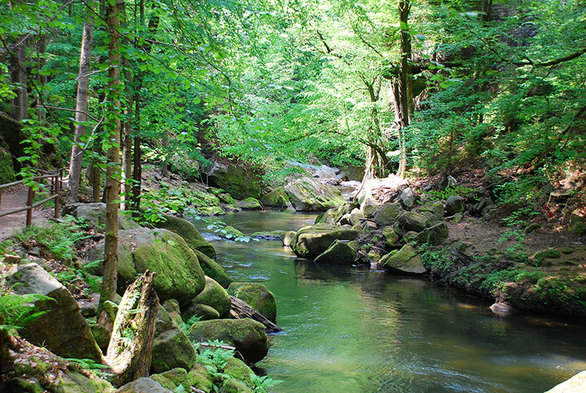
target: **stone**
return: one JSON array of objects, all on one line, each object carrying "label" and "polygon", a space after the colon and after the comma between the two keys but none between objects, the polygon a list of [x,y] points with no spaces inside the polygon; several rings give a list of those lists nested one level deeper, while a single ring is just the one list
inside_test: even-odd
[{"label": "stone", "polygon": [[411,187],[407,187],[400,192],[399,197],[399,201],[402,207],[406,209],[411,209],[413,206],[415,202],[415,195],[412,188]]},{"label": "stone", "polygon": [[515,310],[509,304],[502,302],[496,302],[489,307],[492,312],[497,315],[507,315],[513,312]]},{"label": "stone", "polygon": [[244,382],[232,379],[226,379],[223,383],[220,389],[219,393],[253,393],[253,390],[248,387]]},{"label": "stone", "polygon": [[263,205],[268,207],[283,208],[293,208],[288,196],[283,186],[279,186],[270,192],[265,194],[261,197],[261,201]]},{"label": "stone", "polygon": [[196,322],[189,330],[187,334],[190,340],[201,342],[215,340],[220,340],[236,347],[236,350],[241,353],[246,361],[252,363],[259,361],[266,356],[270,345],[266,334],[264,325],[251,319],[246,318],[244,319],[224,319]]},{"label": "stone", "polygon": [[553,388],[544,393],[582,393],[586,391],[586,371],[583,371],[569,379],[557,385]]},{"label": "stone", "polygon": [[196,361],[196,354],[194,349],[186,335],[176,322],[163,307],[159,307],[157,318],[155,324],[155,334],[153,343],[151,368],[155,373],[159,373],[167,371],[177,367],[187,369],[191,369]]},{"label": "stone", "polygon": [[[153,282],[157,293],[161,301],[175,299],[183,306],[189,302],[202,291],[205,285],[205,275],[194,252],[178,234],[164,229],[137,228],[129,230],[120,231],[119,244],[118,287],[119,291],[123,292],[127,285],[131,283],[137,275],[147,270],[156,272]],[[103,259],[104,242],[102,241],[96,248],[94,259]]]},{"label": "stone", "polygon": [[312,178],[305,177],[293,181],[287,184],[284,188],[296,211],[325,211],[330,208],[346,203],[340,191],[334,187],[323,184]]},{"label": "stone", "polygon": [[577,210],[572,212],[568,228],[572,233],[578,236],[582,236],[582,235],[586,234],[586,217],[582,216]]},{"label": "stone", "polygon": [[356,208],[355,208],[349,213],[344,214],[340,220],[339,219],[339,224],[344,225],[350,225],[352,226],[361,223],[361,219],[365,218],[364,214],[360,209]]},{"label": "stone", "polygon": [[377,204],[373,199],[369,198],[365,198],[363,202],[361,203],[360,208],[362,211],[365,217],[370,218],[372,218],[375,214],[379,206]]},{"label": "stone", "polygon": [[153,378],[142,377],[123,386],[115,392],[118,393],[173,393],[173,391],[169,389],[162,387],[160,383],[152,379]]},{"label": "stone", "polygon": [[169,169],[174,173],[178,174],[187,181],[191,182],[198,181],[200,176],[200,164],[196,159],[190,158],[186,151],[181,149],[174,149],[172,156],[168,160]]},{"label": "stone", "polygon": [[233,280],[233,279],[229,277],[222,266],[211,258],[197,250],[194,250],[194,252],[198,258],[201,267],[205,274],[206,275],[212,278],[225,288],[227,288]]},{"label": "stone", "polygon": [[459,196],[450,196],[445,202],[444,208],[445,212],[445,216],[453,216],[454,214],[464,212],[465,208],[465,199]]},{"label": "stone", "polygon": [[277,307],[276,300],[274,295],[264,284],[248,282],[233,282],[228,289],[228,293],[244,301],[271,321],[276,323]]},{"label": "stone", "polygon": [[10,152],[0,146],[0,184],[4,184],[13,182],[16,180],[16,176]]},{"label": "stone", "polygon": [[[64,206],[61,214],[64,216],[69,215],[79,219],[83,219],[86,225],[97,228],[104,229],[106,224],[106,203],[75,203]],[[122,212],[118,216],[119,230],[123,230],[139,228],[141,226],[128,215]]]},{"label": "stone", "polygon": [[277,230],[273,231],[268,231],[254,232],[251,236],[252,238],[261,240],[274,241],[281,241],[283,237],[287,231]]},{"label": "stone", "polygon": [[385,256],[380,260],[379,265],[385,269],[394,273],[414,275],[419,275],[424,274],[427,270],[424,266],[421,258],[411,245],[405,244],[399,251],[395,250]]},{"label": "stone", "polygon": [[222,207],[218,206],[209,206],[207,207],[201,207],[197,208],[197,212],[199,215],[206,216],[212,216],[225,215],[226,213]]},{"label": "stone", "polygon": [[179,326],[182,322],[182,318],[179,303],[174,299],[170,299],[166,301],[165,301],[163,305],[162,304],[163,307],[168,313],[170,317],[177,326]]},{"label": "stone", "polygon": [[376,211],[374,215],[373,220],[377,225],[382,226],[388,226],[394,224],[402,213],[404,212],[400,205],[396,203],[386,203],[388,204],[381,205]]},{"label": "stone", "polygon": [[252,377],[251,377],[254,373],[250,367],[246,365],[243,361],[237,358],[233,357],[228,359],[224,367],[224,373],[234,379],[247,383],[252,384]]},{"label": "stone", "polygon": [[215,187],[223,189],[235,198],[241,200],[250,197],[258,198],[261,196],[262,182],[261,174],[256,170],[244,166],[240,164],[232,163],[225,163],[215,162],[213,167],[208,173],[208,179],[209,185]]},{"label": "stone", "polygon": [[220,319],[220,315],[218,311],[212,307],[206,305],[195,303],[191,303],[184,309],[182,315],[185,322],[189,321],[192,317],[196,317],[200,320]]},{"label": "stone", "polygon": [[31,263],[16,266],[7,273],[7,285],[13,288],[14,292],[19,295],[30,294],[41,294],[55,300],[40,300],[35,302],[36,311],[49,311],[40,317],[26,323],[23,329],[19,331],[22,336],[34,344],[44,346],[56,354],[68,358],[91,359],[101,364],[102,354],[92,334],[89,326],[81,313],[80,307],[69,291],[51,275],[36,263]]},{"label": "stone", "polygon": [[191,391],[191,386],[209,393],[214,391],[213,377],[205,367],[203,364],[195,364],[193,368],[188,371],[182,368],[176,368],[160,374],[154,374],[150,376],[150,378],[160,383],[163,387],[171,390],[175,392],[179,386],[182,386],[186,392]]},{"label": "stone", "polygon": [[410,231],[421,232],[426,228],[428,220],[425,215],[414,211],[410,211],[403,214],[399,217],[399,222],[405,230]]},{"label": "stone", "polygon": [[282,243],[284,247],[290,247],[292,243],[293,240],[295,239],[296,233],[295,231],[289,231],[285,233],[282,239]]},{"label": "stone", "polygon": [[420,213],[426,215],[432,221],[438,221],[443,220],[444,214],[444,208],[442,204],[438,202],[434,203],[428,203],[422,206],[417,209]]},{"label": "stone", "polygon": [[196,250],[204,254],[210,258],[216,258],[216,252],[211,243],[204,239],[193,223],[181,218],[169,215],[164,215],[165,220],[160,222],[154,223],[155,227],[166,229],[178,234],[183,238],[189,247],[196,251]]},{"label": "stone", "polygon": [[263,208],[261,204],[258,199],[251,197],[249,197],[245,199],[244,200],[237,203],[238,207],[239,207],[244,210],[263,210]]},{"label": "stone", "polygon": [[382,229],[382,234],[384,238],[386,245],[391,248],[399,248],[400,246],[399,241],[400,239],[398,234],[394,229],[393,227],[386,227]]},{"label": "stone", "polygon": [[446,241],[449,235],[448,228],[445,222],[441,222],[437,224],[425,229],[418,236],[418,241],[421,243],[426,243],[432,245],[439,245]]},{"label": "stone", "polygon": [[316,257],[314,261],[316,263],[322,264],[339,265],[350,265],[354,264],[356,258],[355,251],[349,244],[348,241],[335,240],[326,251]]},{"label": "stone", "polygon": [[195,297],[191,302],[198,304],[206,305],[215,309],[219,313],[220,317],[224,317],[228,315],[230,311],[231,303],[230,297],[228,293],[221,285],[211,278],[206,276],[205,279],[205,289]]},{"label": "stone", "polygon": [[314,224],[329,224],[333,225],[337,222],[334,218],[334,214],[336,210],[335,208],[331,208],[316,217]]},{"label": "stone", "polygon": [[303,227],[298,231],[291,247],[298,257],[313,259],[327,250],[332,243],[336,240],[353,240],[359,235],[358,231],[345,226],[340,227],[323,224],[316,224],[318,225]]},{"label": "stone", "polygon": [[54,388],[55,393],[113,393],[116,391],[110,383],[102,379],[95,377],[89,377],[80,373],[71,371],[66,371],[59,379],[56,384],[55,390]]}]

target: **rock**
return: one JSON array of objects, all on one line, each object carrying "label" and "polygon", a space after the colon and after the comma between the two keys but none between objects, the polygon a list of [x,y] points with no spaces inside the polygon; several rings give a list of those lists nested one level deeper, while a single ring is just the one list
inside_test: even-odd
[{"label": "rock", "polygon": [[444,208],[442,204],[438,202],[434,203],[428,203],[422,206],[417,209],[420,213],[428,217],[430,221],[435,221],[439,222],[439,221],[443,220],[444,214]]},{"label": "rock", "polygon": [[[98,228],[104,229],[106,224],[106,203],[75,203],[64,206],[61,215],[70,215],[79,219],[83,219],[87,225]],[[123,230],[139,228],[141,226],[136,222],[127,214],[122,213],[118,215],[119,230]]]},{"label": "rock", "polygon": [[338,227],[325,224],[316,224],[318,225],[303,227],[298,231],[291,247],[298,257],[313,259],[327,250],[332,243],[336,240],[354,240],[358,235],[358,231],[345,227]]},{"label": "rock", "polygon": [[196,364],[193,369],[188,371],[181,368],[176,368],[160,374],[151,375],[150,378],[160,383],[163,387],[176,392],[179,386],[183,386],[186,392],[191,392],[191,386],[209,393],[214,391],[213,377],[205,367],[203,364]]},{"label": "rock", "polygon": [[401,191],[399,195],[399,201],[402,207],[406,209],[410,209],[413,207],[415,200],[415,195],[411,187],[408,187]]},{"label": "rock", "polygon": [[191,303],[184,309],[182,315],[185,322],[188,322],[192,317],[196,317],[200,320],[205,320],[220,319],[220,315],[218,311],[212,307],[206,305],[195,303]]},{"label": "rock", "polygon": [[178,326],[182,323],[182,317],[179,304],[175,299],[171,299],[164,302],[163,307],[168,313],[172,321]]},{"label": "rock", "polygon": [[219,393],[253,393],[253,390],[248,387],[244,382],[236,380],[230,379],[226,379],[223,383],[220,389]]},{"label": "rock", "polygon": [[263,208],[260,202],[256,199],[252,197],[249,197],[245,199],[244,200],[237,203],[238,207],[239,207],[244,210],[263,210]]},{"label": "rock", "polygon": [[373,219],[376,224],[380,226],[387,226],[391,225],[396,222],[396,221],[403,212],[403,210],[399,204],[395,203],[388,203],[379,207],[376,211]]},{"label": "rock", "polygon": [[509,304],[501,302],[497,302],[490,306],[490,310],[495,314],[500,315],[505,315],[509,314],[515,310],[509,305]]},{"label": "rock", "polygon": [[465,208],[465,202],[464,198],[457,196],[450,196],[446,201],[444,207],[445,212],[445,216],[453,216],[454,214],[464,212]]},{"label": "rock", "polygon": [[281,186],[276,188],[272,191],[266,194],[261,197],[261,201],[263,205],[268,207],[285,208],[293,208],[288,196],[283,186]]},{"label": "rock", "polygon": [[402,274],[417,274],[415,275],[424,274],[427,270],[423,265],[421,258],[413,248],[411,245],[407,244],[397,251],[396,250],[384,256],[379,263],[380,266],[392,272]]},{"label": "rock", "polygon": [[344,225],[353,225],[360,224],[361,220],[361,219],[365,218],[364,214],[360,209],[354,208],[351,212],[351,213],[344,214],[340,220],[339,219],[339,224]]},{"label": "rock", "polygon": [[260,283],[233,282],[228,289],[228,293],[244,301],[274,323],[276,322],[277,308],[275,296],[266,286]]},{"label": "rock", "polygon": [[553,388],[544,393],[584,393],[586,390],[586,371],[582,371],[568,380],[557,385]]},{"label": "rock", "polygon": [[224,215],[227,213],[219,206],[210,206],[208,207],[201,207],[197,208],[198,215],[199,214],[203,216],[213,216]]},{"label": "rock", "polygon": [[10,152],[0,146],[0,184],[4,184],[14,182],[16,178],[15,172]]},{"label": "rock", "polygon": [[115,392],[120,393],[173,393],[173,391],[162,387],[160,383],[150,378],[142,377],[123,386]]},{"label": "rock", "polygon": [[276,230],[275,231],[271,231],[255,232],[251,235],[252,238],[261,240],[274,241],[281,241],[283,237],[287,232],[288,231]]},{"label": "rock", "polygon": [[420,213],[414,211],[410,211],[403,214],[399,217],[399,221],[401,225],[405,230],[410,231],[421,232],[426,228],[428,220],[426,216]]},{"label": "rock", "polygon": [[81,314],[80,307],[69,291],[52,276],[36,263],[31,263],[16,266],[7,273],[7,285],[12,287],[15,293],[20,295],[27,294],[39,294],[53,298],[56,301],[42,300],[35,302],[36,311],[49,311],[38,318],[27,322],[19,333],[33,344],[44,346],[56,354],[68,358],[91,359],[101,364],[102,355],[92,334],[89,326]]},{"label": "rock", "polygon": [[586,217],[582,216],[577,210],[572,212],[569,225],[568,226],[569,230],[574,234],[578,236],[583,236],[586,232]]},{"label": "rock", "polygon": [[189,247],[196,251],[196,250],[206,255],[211,258],[216,258],[216,252],[213,246],[206,240],[202,236],[193,223],[181,218],[169,215],[164,215],[165,221],[155,223],[154,225],[159,228],[163,228],[171,231],[181,236],[185,241]]},{"label": "rock", "polygon": [[365,217],[370,218],[372,218],[375,214],[379,206],[377,204],[374,200],[370,198],[367,198],[361,203],[360,207]]},{"label": "rock", "polygon": [[287,184],[284,188],[296,211],[325,211],[330,208],[338,206],[345,203],[340,191],[334,187],[323,184],[311,178],[307,177],[295,180]]},{"label": "rock", "polygon": [[401,243],[404,244],[417,241],[420,234],[414,231],[408,231],[403,234],[401,238]]},{"label": "rock", "polygon": [[433,245],[439,245],[443,243],[448,237],[448,228],[445,222],[441,222],[437,224],[426,229],[418,235],[418,241],[421,243],[425,243]]},{"label": "rock", "polygon": [[349,244],[348,241],[335,240],[326,251],[316,257],[314,261],[316,263],[322,264],[339,265],[350,265],[354,264],[356,258],[355,251]]},{"label": "rock", "polygon": [[227,164],[215,162],[213,168],[208,174],[208,180],[210,185],[214,187],[220,188],[226,191],[235,198],[242,199],[249,197],[259,198],[261,194],[261,188],[262,180],[260,174],[256,171],[250,168],[246,168],[241,165],[231,163]]},{"label": "rock", "polygon": [[186,151],[179,149],[175,149],[173,155],[169,158],[168,162],[169,168],[172,172],[180,175],[184,179],[190,182],[193,182],[199,180],[200,174],[200,166],[199,162],[195,159],[190,158]]},{"label": "rock", "polygon": [[246,365],[243,361],[237,358],[233,357],[228,359],[224,367],[224,373],[234,379],[242,381],[246,383],[252,383],[252,376],[254,373],[251,368]]},{"label": "rock", "polygon": [[235,200],[229,193],[223,192],[218,192],[216,196],[218,197],[221,202],[226,204],[229,205],[235,205],[236,201]]},{"label": "rock", "polygon": [[220,317],[224,317],[229,314],[231,303],[230,297],[228,293],[221,285],[211,278],[206,276],[205,279],[205,289],[195,297],[192,302],[198,304],[206,305],[215,309],[219,313]]},{"label": "rock", "polygon": [[399,239],[400,241],[399,236],[397,232],[395,231],[393,227],[386,227],[384,228],[383,229],[382,234],[385,240],[386,245],[391,248],[400,248]]},{"label": "rock", "polygon": [[234,279],[230,278],[221,265],[206,255],[197,250],[194,251],[194,252],[198,258],[201,267],[206,275],[212,278],[225,288],[227,288]]},{"label": "rock", "polygon": [[292,243],[292,242],[295,238],[296,234],[297,233],[293,231],[289,231],[285,233],[282,239],[282,242],[283,246],[288,247],[290,247]]},{"label": "rock", "polygon": [[335,208],[331,208],[316,217],[314,224],[329,224],[334,225],[336,224],[336,220],[334,218]]},{"label": "rock", "polygon": [[477,216],[481,216],[482,215],[484,210],[489,207],[494,205],[494,202],[489,198],[482,198],[475,204],[474,205],[471,210],[471,213]]},{"label": "rock", "polygon": [[[94,377],[91,378],[78,372],[68,371],[59,378],[55,391],[57,393],[113,393],[116,391],[108,381]],[[41,390],[42,392],[46,390]]]},{"label": "rock", "polygon": [[242,354],[247,362],[254,363],[265,357],[268,352],[269,344],[264,325],[251,319],[246,318],[244,319],[223,319],[197,322],[188,330],[188,336],[190,340],[204,342],[202,341],[220,340],[236,347],[236,350]]},{"label": "rock", "polygon": [[151,369],[156,373],[164,372],[177,367],[187,369],[191,369],[196,361],[196,353],[188,338],[178,325],[163,307],[159,307],[157,318],[155,325],[155,335],[153,343]]},{"label": "rock", "polygon": [[[135,229],[120,231],[119,250],[118,281],[119,290],[124,290],[126,286],[132,282],[137,275],[147,270],[157,273],[154,278],[154,286],[161,301],[176,299],[180,305],[185,305],[201,292],[205,285],[205,276],[197,257],[181,236],[165,229],[156,229],[139,228]],[[103,258],[103,240],[96,250],[97,259]]]}]

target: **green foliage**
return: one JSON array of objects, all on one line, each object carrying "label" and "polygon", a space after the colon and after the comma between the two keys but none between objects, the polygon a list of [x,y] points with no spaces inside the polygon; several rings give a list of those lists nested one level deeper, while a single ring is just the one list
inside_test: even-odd
[{"label": "green foliage", "polygon": [[433,201],[439,200],[442,201],[447,199],[452,196],[459,196],[467,199],[478,200],[479,191],[473,188],[462,186],[450,186],[438,191],[432,190],[426,192],[427,196]]},{"label": "green foliage", "polygon": [[187,332],[193,325],[195,323],[201,320],[203,318],[200,316],[194,315],[186,321],[182,321],[180,325],[180,328],[185,332]]},{"label": "green foliage", "polygon": [[161,182],[159,190],[155,191],[151,190],[141,195],[141,203],[142,211],[140,212],[143,219],[148,222],[163,222],[165,214],[179,214],[196,215],[199,207],[218,206],[220,202],[219,198],[212,193],[198,190],[183,186],[177,187],[172,187],[165,183]]},{"label": "green foliage", "polygon": [[12,334],[17,330],[21,328],[29,322],[39,318],[40,317],[50,311],[38,311],[35,305],[35,302],[40,301],[55,301],[55,299],[43,295],[37,294],[15,295],[17,294],[3,294],[0,298],[0,321],[4,321],[0,325],[0,330],[2,330]]}]

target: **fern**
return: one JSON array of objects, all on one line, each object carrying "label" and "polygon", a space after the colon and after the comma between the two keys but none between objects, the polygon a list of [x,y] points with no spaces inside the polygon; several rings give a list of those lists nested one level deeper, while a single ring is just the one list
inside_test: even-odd
[{"label": "fern", "polygon": [[0,324],[0,330],[11,333],[23,327],[28,323],[51,311],[38,311],[35,302],[40,301],[56,301],[53,298],[38,294],[28,294],[24,295],[8,294],[0,297],[0,320],[3,320],[3,324]]}]

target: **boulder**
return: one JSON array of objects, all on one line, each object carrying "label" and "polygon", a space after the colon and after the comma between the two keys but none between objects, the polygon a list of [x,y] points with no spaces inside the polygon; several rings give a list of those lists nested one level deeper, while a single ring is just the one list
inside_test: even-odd
[{"label": "boulder", "polygon": [[244,210],[263,210],[263,208],[261,204],[258,199],[251,197],[249,197],[245,199],[244,200],[237,203],[238,207],[239,207]]},{"label": "boulder", "polygon": [[178,149],[174,149],[173,155],[168,159],[169,168],[172,172],[180,175],[184,179],[190,182],[193,182],[199,180],[200,174],[200,166],[199,161],[190,157],[186,150]]},{"label": "boulder", "polygon": [[171,299],[164,302],[163,307],[168,313],[173,322],[179,326],[182,322],[182,317],[180,307],[178,302],[174,299]]},{"label": "boulder", "polygon": [[557,385],[553,388],[544,393],[582,393],[586,391],[586,371],[582,371],[571,378]]},{"label": "boulder", "polygon": [[223,383],[218,393],[253,393],[253,390],[247,386],[244,382],[238,380],[230,379],[226,379]]},{"label": "boulder", "polygon": [[403,209],[401,208],[400,204],[396,203],[389,203],[379,206],[374,214],[373,222],[380,226],[388,226],[394,224],[402,213],[403,213]]},{"label": "boulder", "polygon": [[159,383],[164,387],[176,392],[180,385],[182,386],[185,392],[191,392],[191,386],[209,393],[214,391],[213,377],[203,364],[196,364],[192,369],[188,371],[182,368],[176,368],[160,374],[154,374],[149,377]]},{"label": "boulder", "polygon": [[395,250],[384,256],[380,261],[378,265],[391,272],[402,274],[417,275],[424,274],[427,270],[423,265],[421,257],[416,252],[411,245],[408,244],[403,246],[399,251]]},{"label": "boulder", "polygon": [[233,357],[228,359],[224,367],[224,373],[234,379],[242,381],[246,383],[252,384],[252,376],[254,373],[250,367],[246,365],[243,361],[237,358]]},{"label": "boulder", "polygon": [[268,207],[285,208],[292,208],[291,202],[283,186],[281,186],[276,188],[272,191],[266,194],[261,197],[261,201],[263,205]]},{"label": "boulder", "polygon": [[346,203],[340,191],[334,187],[323,184],[309,177],[305,177],[293,181],[287,184],[284,188],[296,211],[325,211],[330,208]]},{"label": "boulder", "polygon": [[219,313],[220,317],[224,317],[228,315],[230,311],[231,303],[230,297],[228,293],[221,285],[211,278],[206,276],[205,279],[205,289],[195,297],[191,302],[194,303],[208,306],[214,308]]},{"label": "boulder", "polygon": [[448,228],[445,222],[441,222],[437,224],[423,230],[418,236],[418,241],[421,243],[426,243],[432,245],[439,245],[443,243],[449,237]]},{"label": "boulder", "polygon": [[288,247],[290,247],[293,241],[295,240],[296,232],[292,231],[289,231],[285,233],[282,239],[282,242],[283,246]]},{"label": "boulder", "polygon": [[196,361],[196,354],[194,349],[186,335],[176,322],[163,307],[159,307],[157,318],[155,324],[155,334],[153,344],[151,369],[156,373],[164,372],[178,367],[186,369],[191,369]]},{"label": "boulder", "polygon": [[399,222],[404,229],[408,231],[412,231],[419,232],[423,231],[427,227],[428,217],[425,215],[414,211],[410,211],[403,214],[399,217]]},{"label": "boulder", "polygon": [[359,209],[355,208],[349,213],[347,213],[343,215],[339,221],[339,224],[344,225],[351,225],[351,226],[355,225],[360,224],[362,219],[365,218],[364,213]]},{"label": "boulder", "polygon": [[233,280],[228,275],[220,264],[212,259],[208,256],[197,250],[194,251],[194,252],[198,258],[201,267],[206,275],[212,278],[225,288],[227,288]]},{"label": "boulder", "polygon": [[365,217],[370,218],[372,218],[375,214],[379,206],[377,204],[373,199],[369,198],[365,198],[360,207]]},{"label": "boulder", "polygon": [[[75,203],[64,206],[61,215],[70,215],[76,218],[84,220],[88,226],[104,229],[106,224],[106,203]],[[123,230],[139,228],[141,226],[128,215],[122,212],[118,217],[119,226],[119,230]]]},{"label": "boulder", "polygon": [[203,237],[194,225],[194,224],[182,218],[169,215],[164,215],[165,221],[154,223],[155,227],[166,229],[180,235],[185,241],[189,247],[196,251],[196,250],[206,255],[211,258],[216,258],[216,252],[213,246],[206,240]]},{"label": "boulder", "polygon": [[208,174],[208,179],[209,185],[225,190],[235,198],[240,199],[244,199],[248,197],[252,197],[259,198],[261,194],[261,188],[262,180],[260,175],[253,169],[230,163],[222,163],[216,162]]},{"label": "boulder", "polygon": [[586,232],[586,218],[577,210],[572,212],[570,220],[568,227],[570,231],[574,234],[578,236],[583,236]]},{"label": "boulder", "polygon": [[102,354],[93,337],[89,326],[81,313],[80,307],[69,291],[63,285],[36,263],[31,263],[16,266],[7,273],[7,285],[12,288],[16,294],[38,294],[50,297],[55,301],[41,300],[35,302],[36,311],[49,311],[38,318],[27,322],[19,333],[33,344],[44,346],[56,354],[68,358],[91,359],[101,364]]},{"label": "boulder", "polygon": [[[67,371],[58,380],[54,391],[57,393],[113,393],[116,391],[108,381],[94,377],[89,377],[78,372],[71,371]],[[43,388],[40,392],[45,392]]]},{"label": "boulder", "polygon": [[413,207],[415,200],[415,195],[412,188],[411,187],[407,187],[400,192],[399,197],[399,201],[402,207],[406,209],[410,209]]},{"label": "boulder", "polygon": [[191,303],[183,310],[182,315],[185,322],[188,322],[192,317],[196,317],[200,320],[220,319],[220,315],[218,311],[212,307],[206,305],[195,303]]},{"label": "boulder", "polygon": [[350,246],[348,241],[335,240],[326,251],[316,257],[314,261],[316,263],[322,264],[339,265],[350,265],[354,264],[356,258],[356,254],[354,249]]},{"label": "boulder", "polygon": [[450,196],[445,202],[444,208],[445,212],[445,216],[452,216],[465,210],[465,199],[459,196]]},{"label": "boulder", "polygon": [[428,203],[418,208],[418,210],[421,214],[425,215],[432,221],[438,221],[443,220],[444,214],[444,208],[442,204],[438,202],[434,203]]},{"label": "boulder", "polygon": [[400,240],[399,234],[397,233],[393,227],[386,227],[382,229],[382,234],[384,238],[386,245],[390,248],[399,248],[400,246],[399,240]]},{"label": "boulder", "polygon": [[201,207],[197,208],[197,212],[199,215],[206,216],[212,216],[225,215],[226,213],[222,207],[218,206],[209,206],[207,207]]},{"label": "boulder", "polygon": [[220,340],[236,347],[236,350],[241,353],[247,362],[254,363],[265,357],[268,351],[270,345],[266,334],[264,325],[251,319],[246,318],[244,319],[224,319],[196,322],[189,330],[187,334],[190,340],[201,342],[215,340]]},{"label": "boulder", "polygon": [[14,182],[16,179],[15,171],[13,165],[12,158],[10,152],[0,146],[0,184],[4,184]]},{"label": "boulder", "polygon": [[359,231],[343,226],[339,227],[325,224],[318,224],[313,226],[307,226],[300,229],[297,233],[292,245],[292,249],[298,257],[313,259],[327,250],[332,243],[336,240],[354,240],[358,235]]},{"label": "boulder", "polygon": [[160,383],[156,381],[151,378],[142,377],[123,386],[115,392],[120,393],[173,393],[173,391],[169,389],[162,387]]},{"label": "boulder", "polygon": [[260,283],[242,282],[233,282],[228,289],[228,293],[244,301],[263,315],[272,322],[276,322],[277,308],[275,296],[266,286]]}]

